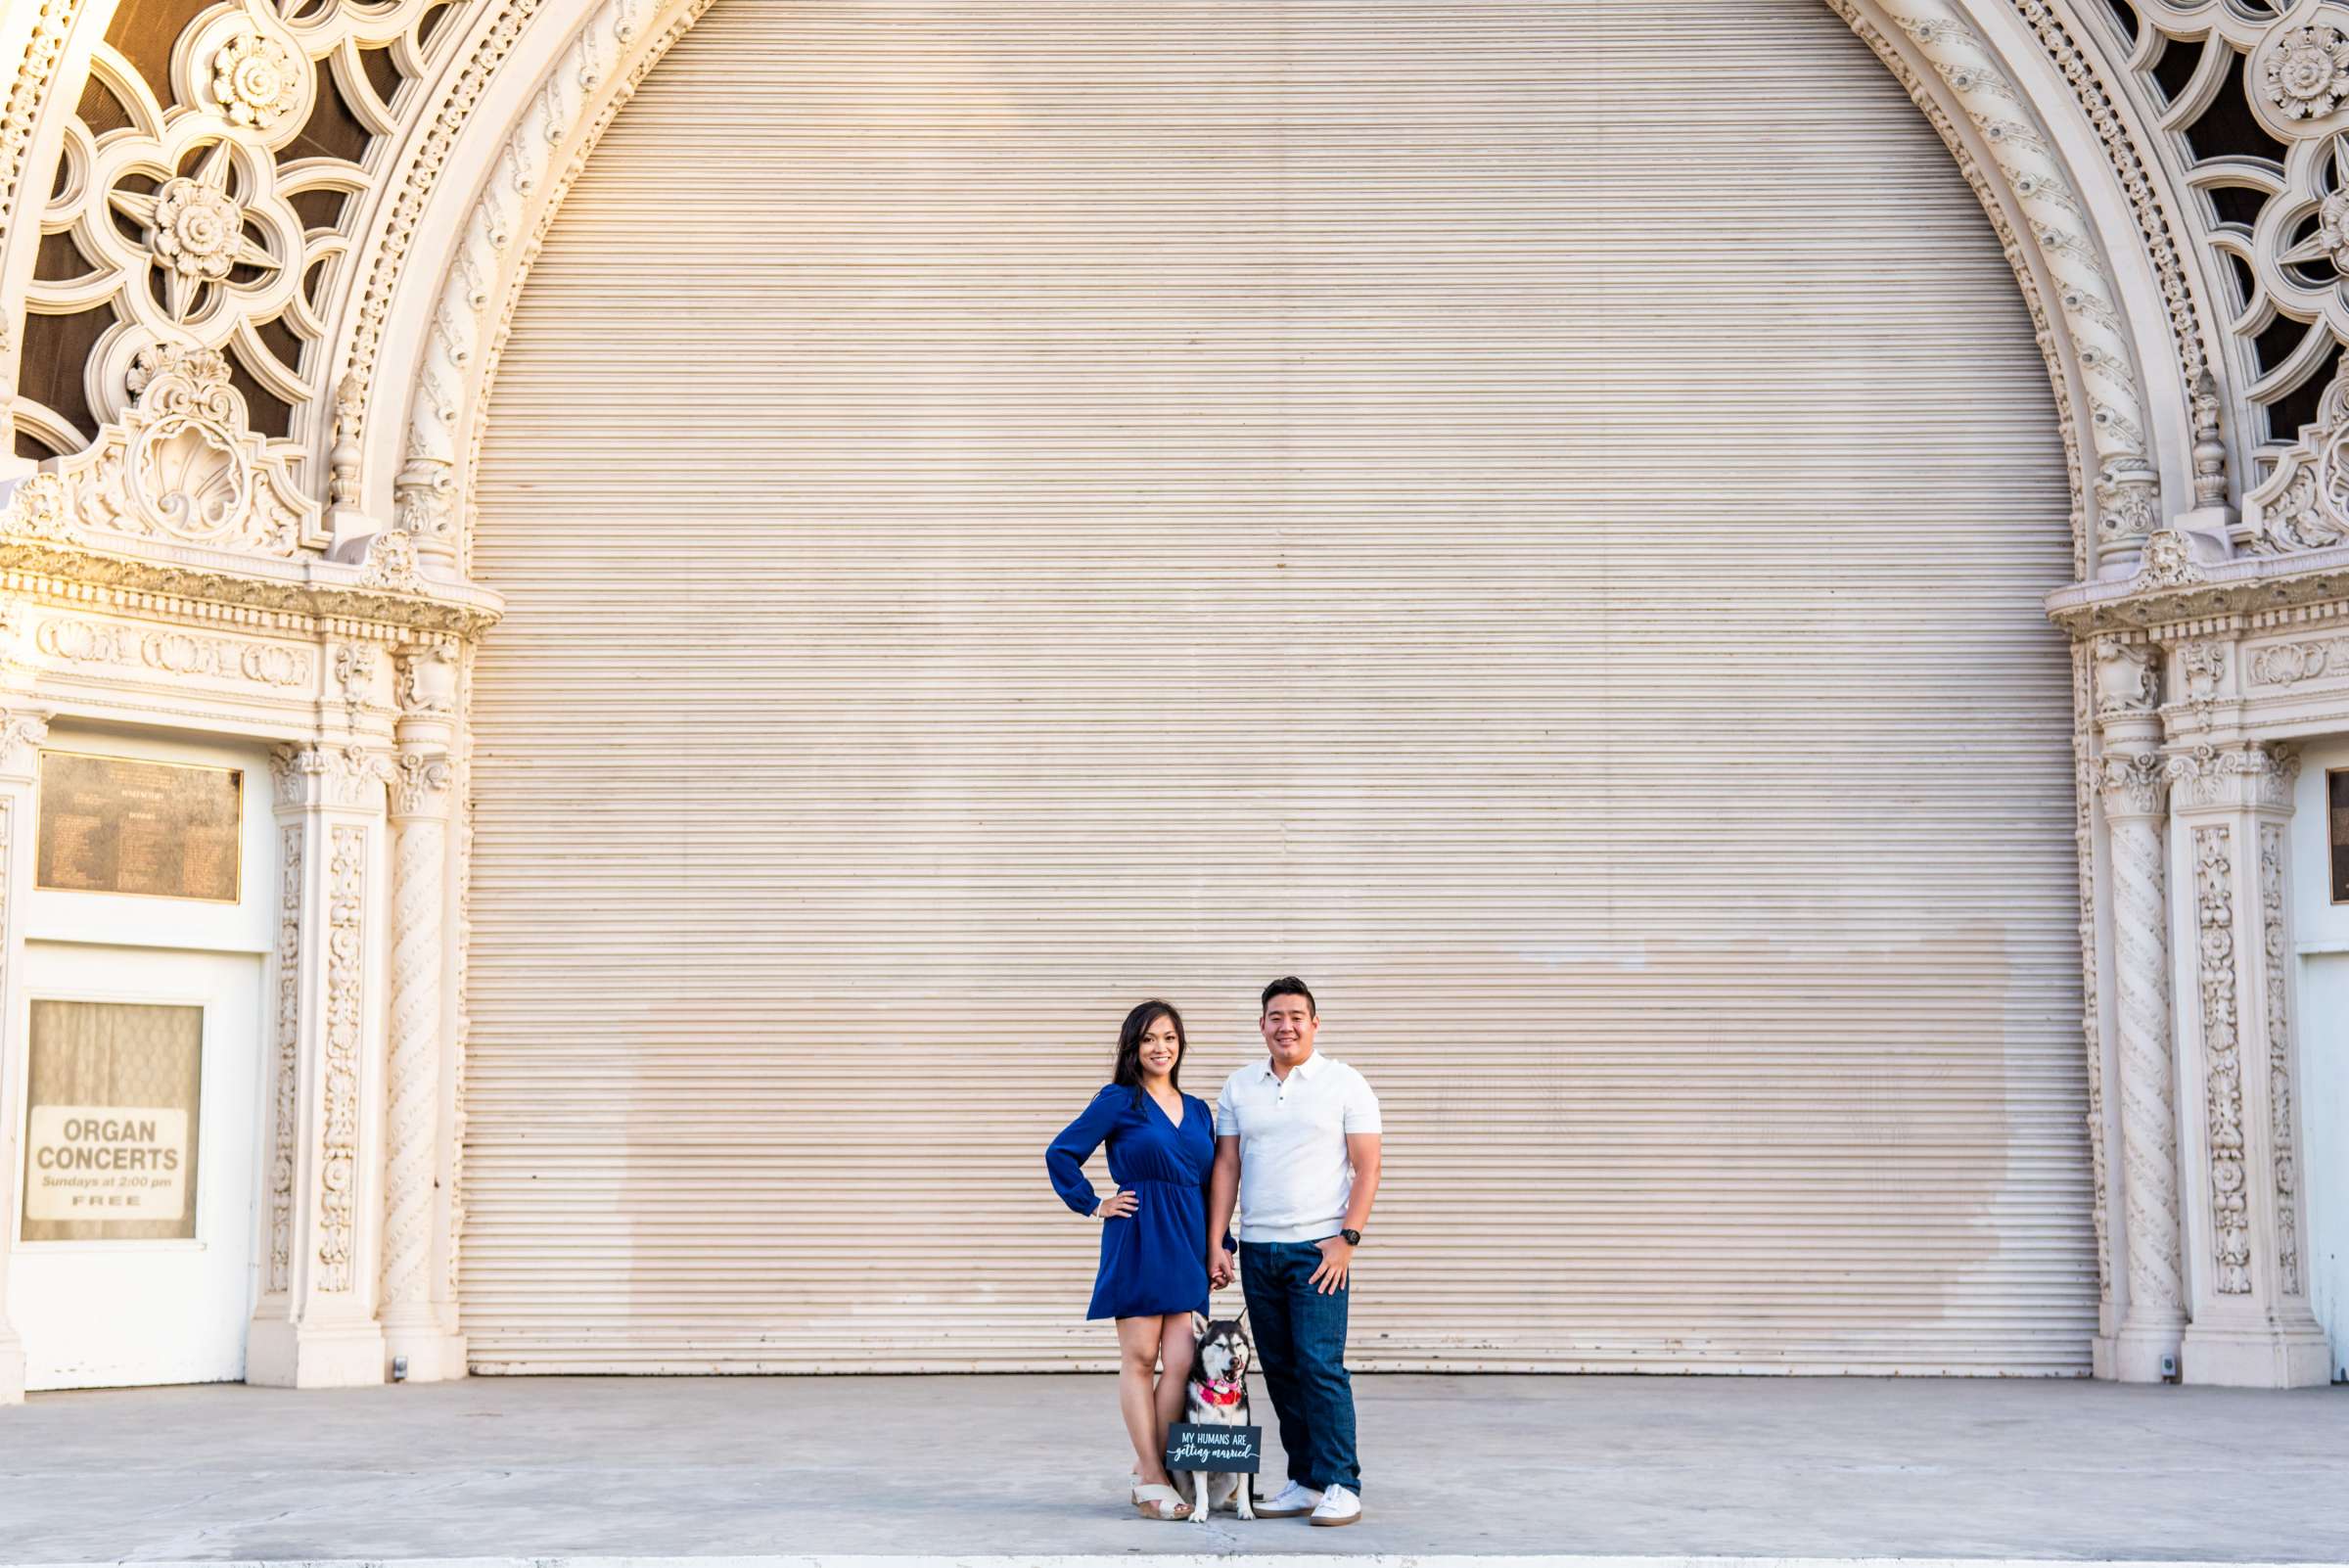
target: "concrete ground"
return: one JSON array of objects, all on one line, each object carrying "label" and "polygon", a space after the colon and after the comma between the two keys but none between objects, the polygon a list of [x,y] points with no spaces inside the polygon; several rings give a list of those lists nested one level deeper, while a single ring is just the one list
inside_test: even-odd
[{"label": "concrete ground", "polygon": [[2266,1560],[2349,1563],[2349,1388],[2271,1393],[2048,1381],[1407,1376],[1359,1377],[1367,1517],[1348,1530],[1310,1529],[1302,1520],[1156,1525],[1124,1505],[1127,1453],[1105,1376],[482,1380],[308,1394],[232,1386],[45,1395],[0,1413],[0,1565],[137,1560],[681,1556],[1253,1553]]}]

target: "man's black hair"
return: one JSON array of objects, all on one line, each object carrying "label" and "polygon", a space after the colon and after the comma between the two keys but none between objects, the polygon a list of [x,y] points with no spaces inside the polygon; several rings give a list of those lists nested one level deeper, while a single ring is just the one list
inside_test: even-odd
[{"label": "man's black hair", "polygon": [[1294,976],[1285,976],[1269,982],[1264,989],[1260,1003],[1260,1015],[1268,1010],[1270,1001],[1277,996],[1292,994],[1301,995],[1308,1001],[1310,1016],[1317,1018],[1317,1003],[1306,983]]}]

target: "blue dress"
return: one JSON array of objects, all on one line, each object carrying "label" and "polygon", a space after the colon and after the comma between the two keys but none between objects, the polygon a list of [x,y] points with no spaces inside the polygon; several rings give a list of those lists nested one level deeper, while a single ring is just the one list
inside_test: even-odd
[{"label": "blue dress", "polygon": [[1138,1205],[1132,1215],[1103,1222],[1097,1280],[1087,1315],[1091,1319],[1208,1311],[1205,1191],[1215,1153],[1212,1112],[1204,1101],[1182,1095],[1183,1120],[1177,1128],[1147,1094],[1114,1085],[1104,1088],[1048,1146],[1045,1159],[1054,1189],[1076,1213],[1089,1216],[1101,1201],[1081,1168],[1097,1147],[1107,1142],[1109,1174],[1118,1186],[1134,1192]]}]

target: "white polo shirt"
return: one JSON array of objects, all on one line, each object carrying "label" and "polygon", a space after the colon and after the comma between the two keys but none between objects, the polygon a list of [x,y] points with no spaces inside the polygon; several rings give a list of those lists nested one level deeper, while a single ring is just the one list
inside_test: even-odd
[{"label": "white polo shirt", "polygon": [[1345,1138],[1348,1133],[1378,1133],[1382,1130],[1379,1104],[1361,1073],[1317,1051],[1279,1080],[1267,1056],[1231,1074],[1219,1092],[1216,1123],[1218,1136],[1238,1136],[1241,1165],[1236,1235],[1247,1243],[1317,1241],[1336,1234],[1343,1224],[1354,1176]]}]

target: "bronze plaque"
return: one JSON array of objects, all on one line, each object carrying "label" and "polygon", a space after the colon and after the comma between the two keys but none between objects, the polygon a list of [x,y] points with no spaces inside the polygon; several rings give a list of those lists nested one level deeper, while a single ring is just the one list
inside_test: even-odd
[{"label": "bronze plaque", "polygon": [[240,895],[243,772],[236,769],[51,751],[41,753],[36,885],[42,889],[121,894],[235,903]]}]

